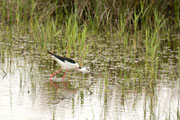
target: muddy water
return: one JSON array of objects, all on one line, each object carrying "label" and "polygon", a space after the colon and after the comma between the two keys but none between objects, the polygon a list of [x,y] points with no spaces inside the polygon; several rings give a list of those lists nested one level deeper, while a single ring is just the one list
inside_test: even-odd
[{"label": "muddy water", "polygon": [[65,78],[65,81],[62,81],[63,71],[57,74],[52,80],[60,87],[57,90],[49,81],[50,75],[60,68],[57,63],[53,61],[47,53],[40,53],[37,51],[30,52],[22,48],[12,48],[3,42],[0,45],[7,49],[1,49],[0,92],[0,118],[4,120],[51,120],[49,119],[58,120],[105,120],[103,119],[112,120],[125,120],[162,119],[177,119],[180,114],[180,105],[179,101],[180,95],[180,82],[179,71],[176,51],[171,51],[168,47],[164,49],[164,52],[160,52],[159,65],[157,72],[157,76],[154,78],[145,78],[144,71],[144,56],[142,50],[136,53],[132,50],[121,48],[121,45],[114,43],[114,45],[105,42],[101,43],[98,50],[95,48],[89,51],[84,64],[86,66],[90,66],[94,76],[88,75],[83,75],[75,71],[69,72]]}]

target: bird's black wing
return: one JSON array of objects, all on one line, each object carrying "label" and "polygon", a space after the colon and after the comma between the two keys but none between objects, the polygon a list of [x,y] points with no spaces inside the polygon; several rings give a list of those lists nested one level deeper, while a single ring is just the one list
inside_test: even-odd
[{"label": "bird's black wing", "polygon": [[52,53],[48,51],[47,50],[48,53],[59,59],[64,62],[67,61],[71,63],[75,63],[73,64],[77,63],[72,59],[64,57],[59,56]]}]

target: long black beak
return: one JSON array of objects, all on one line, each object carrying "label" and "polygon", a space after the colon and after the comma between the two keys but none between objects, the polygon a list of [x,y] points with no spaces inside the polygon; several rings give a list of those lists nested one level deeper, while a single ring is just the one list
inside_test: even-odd
[{"label": "long black beak", "polygon": [[95,77],[93,73],[91,71],[90,74],[94,77]]}]

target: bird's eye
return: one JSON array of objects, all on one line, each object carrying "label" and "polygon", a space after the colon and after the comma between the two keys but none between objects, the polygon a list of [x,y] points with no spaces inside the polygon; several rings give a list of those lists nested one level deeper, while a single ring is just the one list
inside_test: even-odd
[{"label": "bird's eye", "polygon": [[86,70],[89,71],[90,71],[89,67],[87,67]]}]

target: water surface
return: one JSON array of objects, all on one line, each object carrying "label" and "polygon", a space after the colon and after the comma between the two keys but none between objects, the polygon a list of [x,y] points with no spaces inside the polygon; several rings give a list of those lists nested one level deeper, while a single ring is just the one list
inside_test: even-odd
[{"label": "water surface", "polygon": [[60,67],[46,52],[30,51],[24,48],[23,45],[20,47],[11,47],[17,45],[8,45],[7,42],[1,42],[1,46],[5,49],[1,49],[1,54],[0,87],[0,118],[4,120],[48,120],[52,119],[57,120],[105,120],[103,119],[112,120],[125,120],[162,119],[160,120],[169,119],[176,119],[180,114],[179,96],[180,90],[180,81],[178,64],[177,59],[177,52],[173,51],[169,48],[164,48],[163,52],[159,52],[160,56],[158,69],[156,73],[158,75],[154,78],[148,77],[147,79],[144,74],[144,54],[143,50],[136,51],[122,48],[121,43],[107,43],[106,40],[99,40],[100,43],[96,43],[99,49],[90,49],[87,56],[82,65],[90,66],[94,76],[90,75],[83,75],[75,71],[69,72],[65,78],[65,81],[62,81],[63,71],[57,74],[53,79],[59,87],[57,90],[49,81],[50,75],[60,68]]}]

